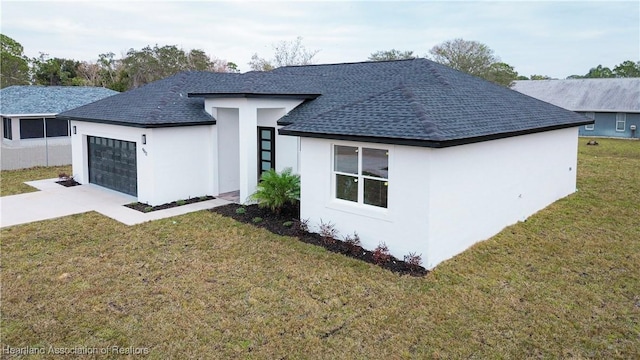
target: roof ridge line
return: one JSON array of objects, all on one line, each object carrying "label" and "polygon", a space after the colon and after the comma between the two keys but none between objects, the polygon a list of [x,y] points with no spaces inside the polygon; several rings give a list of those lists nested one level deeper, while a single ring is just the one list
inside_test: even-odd
[{"label": "roof ridge line", "polygon": [[435,66],[432,66],[436,63],[434,62],[428,62],[424,63],[428,67],[428,71],[442,84],[446,86],[451,86],[451,85],[446,79],[438,70]]},{"label": "roof ridge line", "polygon": [[316,64],[291,65],[282,66],[274,69],[273,70],[284,68],[291,68],[312,67],[326,66],[343,65],[351,65],[373,63],[379,63],[402,62],[412,62],[410,61],[420,62],[420,60],[432,61],[426,58],[414,57],[416,58],[406,59],[382,60],[369,60],[349,62],[326,63]]},{"label": "roof ridge line", "polygon": [[416,116],[419,120],[423,128],[426,132],[434,135],[440,137],[441,133],[440,128],[433,122],[431,120],[426,110],[422,104],[418,100],[414,92],[406,84],[402,84],[400,87],[403,94],[407,99]]}]

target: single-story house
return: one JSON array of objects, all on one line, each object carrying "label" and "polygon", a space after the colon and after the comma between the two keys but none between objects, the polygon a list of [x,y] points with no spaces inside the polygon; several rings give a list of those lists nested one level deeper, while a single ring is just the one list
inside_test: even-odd
[{"label": "single-story house", "polygon": [[597,79],[583,79],[519,81],[515,81],[512,89],[527,95],[569,110],[583,114],[596,122],[580,127],[579,136],[586,136],[632,138],[640,138],[640,78],[599,78]]},{"label": "single-story house", "polygon": [[289,167],[301,176],[301,219],[308,219],[312,229],[321,222],[331,222],[343,236],[357,231],[365,248],[372,249],[384,241],[393,255],[401,258],[410,252],[420,253],[428,269],[569,194],[576,190],[578,128],[593,121],[585,117],[422,58],[410,60],[282,67],[269,72],[229,73],[186,72],[65,112],[59,116],[71,121],[74,176],[80,183],[92,183],[133,195],[140,202],[156,205],[190,197],[238,192],[243,204],[255,190],[261,172],[273,168],[279,171]]},{"label": "single-story house", "polygon": [[118,92],[104,88],[72,86],[10,86],[0,90],[0,114],[2,118],[1,143],[2,153],[1,170],[8,170],[38,166],[50,166],[71,164],[71,144],[68,120],[55,118],[58,113],[99,100],[118,93]]}]

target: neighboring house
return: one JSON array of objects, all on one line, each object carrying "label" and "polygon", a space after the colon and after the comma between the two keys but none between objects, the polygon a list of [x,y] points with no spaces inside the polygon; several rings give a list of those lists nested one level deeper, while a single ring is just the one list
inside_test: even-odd
[{"label": "neighboring house", "polygon": [[187,72],[60,114],[72,122],[73,172],[80,183],[92,183],[126,193],[151,206],[206,194],[217,195],[237,191],[243,204],[255,189],[262,171],[272,168],[280,171],[288,166],[301,175],[301,218],[309,219],[313,229],[322,221],[333,223],[342,236],[357,231],[365,248],[373,249],[383,240],[398,258],[412,251],[421,254],[428,269],[567,195],[575,192],[578,127],[593,122],[582,116],[425,59],[399,61],[282,67],[272,71],[237,74]]},{"label": "neighboring house", "polygon": [[582,114],[596,121],[592,124],[587,124],[580,128],[579,136],[621,137],[626,138],[640,138],[640,78],[605,78],[601,79],[584,79],[517,81],[513,85],[512,89],[541,100]]},{"label": "neighboring house", "polygon": [[2,140],[1,169],[6,170],[42,166],[66,165],[71,163],[71,144],[68,120],[57,119],[56,114],[119,93],[108,89],[95,87],[47,86],[10,86],[0,90],[0,114],[3,123],[1,132]]}]

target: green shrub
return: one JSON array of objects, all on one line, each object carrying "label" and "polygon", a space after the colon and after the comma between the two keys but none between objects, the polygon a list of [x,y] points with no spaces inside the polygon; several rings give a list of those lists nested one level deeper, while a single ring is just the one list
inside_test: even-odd
[{"label": "green shrub", "polygon": [[264,220],[260,217],[254,217],[252,220],[253,223],[259,223],[263,221]]},{"label": "green shrub", "polygon": [[300,198],[300,179],[299,175],[292,174],[291,168],[286,168],[279,174],[273,169],[263,173],[259,184],[258,184],[256,192],[251,195],[250,199],[256,201],[260,207],[267,208],[276,213],[280,213],[283,206],[288,203],[294,204]]},{"label": "green shrub", "polygon": [[285,221],[282,225],[285,227],[292,227],[293,225],[293,221]]},{"label": "green shrub", "polygon": [[246,208],[242,207],[240,207],[235,210],[236,214],[245,214],[246,212]]},{"label": "green shrub", "polygon": [[153,207],[149,206],[147,207],[145,207],[144,210],[145,213],[153,211]]},{"label": "green shrub", "polygon": [[176,202],[178,206],[181,206],[186,204],[186,201],[184,200],[179,200]]}]

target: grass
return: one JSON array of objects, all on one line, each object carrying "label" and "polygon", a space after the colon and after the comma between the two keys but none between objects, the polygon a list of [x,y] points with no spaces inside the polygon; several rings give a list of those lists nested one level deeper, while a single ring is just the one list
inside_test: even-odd
[{"label": "grass", "polygon": [[402,277],[376,267],[204,211],[128,227],[94,212],[1,229],[2,262],[1,343],[13,347],[146,347],[151,351],[147,358],[322,358],[640,358],[640,180],[640,142],[600,139],[598,147],[585,147],[581,138],[579,151],[578,192],[549,206],[526,221],[507,228],[498,235],[445,262],[424,278]]},{"label": "grass", "polygon": [[29,181],[54,178],[57,178],[59,174],[63,172],[68,174],[72,173],[71,166],[58,166],[54,167],[37,167],[21,170],[0,171],[0,196],[5,196],[18,194],[38,191],[37,189],[23,183]]}]

